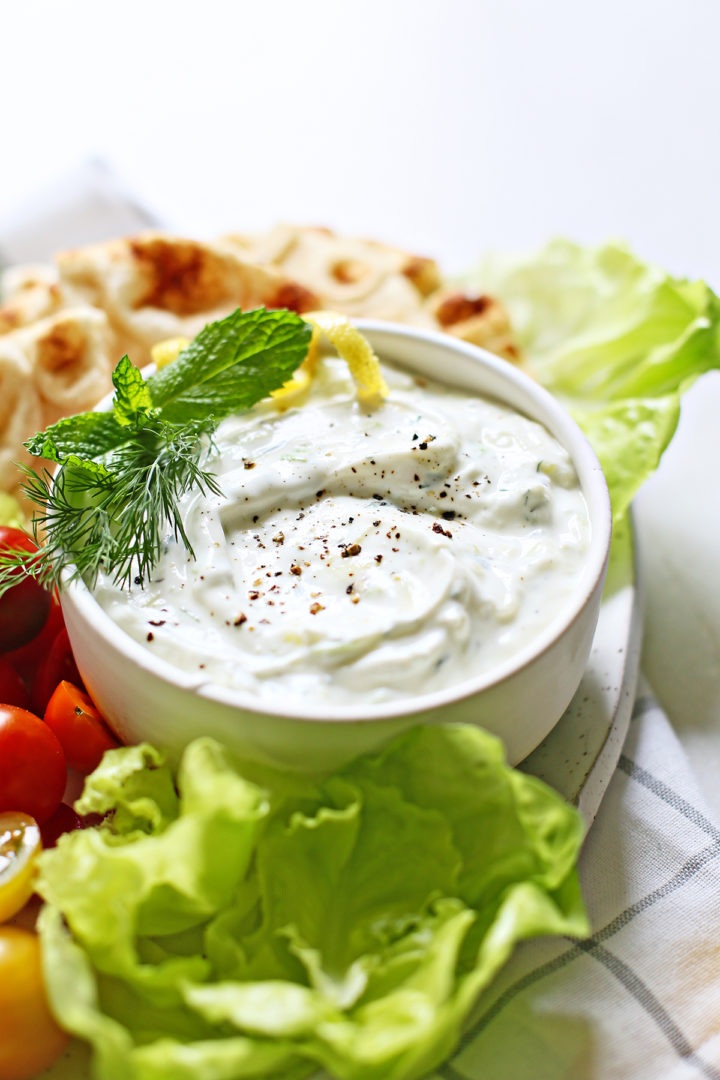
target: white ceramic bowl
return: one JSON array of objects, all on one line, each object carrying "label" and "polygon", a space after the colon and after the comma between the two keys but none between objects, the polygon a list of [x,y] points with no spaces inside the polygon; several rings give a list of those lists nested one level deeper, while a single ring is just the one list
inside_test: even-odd
[{"label": "white ceramic bowl", "polygon": [[78,667],[97,706],[125,743],[147,740],[165,748],[176,758],[187,743],[200,734],[211,734],[249,758],[314,772],[336,767],[407,728],[421,723],[466,722],[478,724],[502,737],[511,764],[526,757],[554,726],[575,692],[587,661],[598,616],[607,564],[611,527],[610,501],[601,467],[582,432],[552,396],[509,364],[484,351],[443,334],[368,320],[356,321],[382,358],[397,362],[417,372],[499,399],[543,424],[571,455],[587,503],[592,535],[584,569],[573,603],[563,609],[530,646],[521,649],[512,661],[483,676],[443,690],[385,704],[343,706],[335,708],[261,703],[249,694],[214,685],[196,686],[196,679],[155,656],[120,630],[81,583],[73,583],[62,592],[62,608]]}]

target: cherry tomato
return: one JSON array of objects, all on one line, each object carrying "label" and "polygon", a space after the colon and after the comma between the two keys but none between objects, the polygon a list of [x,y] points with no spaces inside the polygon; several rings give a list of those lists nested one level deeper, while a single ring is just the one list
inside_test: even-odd
[{"label": "cherry tomato", "polygon": [[24,684],[20,676],[4,657],[0,654],[0,702],[25,708],[29,707],[29,698]]},{"label": "cherry tomato", "polygon": [[31,691],[31,702],[33,711],[39,715],[43,714],[56,687],[63,679],[82,687],[82,680],[76,665],[71,648],[67,632],[64,628],[56,636],[44,661],[36,674]]},{"label": "cherry tomato", "polygon": [[43,848],[48,849],[55,846],[59,837],[63,834],[83,827],[84,823],[80,817],[70,806],[63,802],[54,813],[42,826],[40,830]]},{"label": "cherry tomato", "polygon": [[50,1011],[43,982],[39,941],[35,933],[15,926],[0,926],[0,1080],[30,1080],[56,1060],[67,1044],[69,1036],[59,1028]]},{"label": "cherry tomato", "polygon": [[0,923],[10,918],[23,908],[33,892],[33,883],[36,857],[41,849],[41,838],[39,826],[30,815],[12,812],[0,813]]},{"label": "cherry tomato", "polygon": [[[14,575],[18,578],[18,584],[10,587],[0,598],[0,651],[17,648],[26,644],[39,633],[47,617],[51,600],[50,593],[31,578],[24,576],[20,570]],[[37,546],[22,530],[0,525],[0,551],[9,551],[16,550],[32,552],[37,551]]]},{"label": "cherry tomato", "polygon": [[44,716],[45,722],[55,734],[63,749],[68,766],[83,774],[91,773],[99,764],[105,751],[119,745],[104,723],[99,713],[88,696],[71,682],[63,680],[58,684],[49,701]]},{"label": "cherry tomato", "polygon": [[0,811],[14,810],[30,814],[41,825],[58,809],[65,788],[67,771],[63,750],[53,731],[36,716],[26,710],[12,706],[0,705]]},{"label": "cherry tomato", "polygon": [[9,662],[21,677],[27,687],[32,687],[38,670],[45,660],[52,645],[60,631],[65,629],[61,608],[58,600],[53,597],[47,619],[39,634],[26,645],[4,653],[4,659]]}]

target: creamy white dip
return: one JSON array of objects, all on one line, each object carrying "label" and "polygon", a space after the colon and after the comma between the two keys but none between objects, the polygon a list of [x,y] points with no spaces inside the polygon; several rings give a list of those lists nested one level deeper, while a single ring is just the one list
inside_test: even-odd
[{"label": "creamy white dip", "polygon": [[149,583],[122,590],[101,578],[95,598],[120,627],[158,656],[205,681],[250,692],[260,698],[335,703],[383,702],[433,691],[491,671],[529,644],[569,603],[585,562],[590,529],[585,502],[568,455],[544,427],[500,404],[383,366],[391,392],[385,403],[370,413],[359,405],[344,361],[327,357],[303,403],[282,412],[270,401],[220,424],[215,440],[218,453],[210,459],[224,496],[189,495],[183,505],[183,519],[197,559],[189,559],[183,546],[170,539]]}]

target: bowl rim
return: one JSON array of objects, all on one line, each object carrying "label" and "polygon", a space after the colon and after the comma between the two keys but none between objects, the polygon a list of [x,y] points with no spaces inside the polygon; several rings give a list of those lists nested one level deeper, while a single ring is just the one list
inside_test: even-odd
[{"label": "bowl rim", "polygon": [[[603,583],[608,563],[613,517],[607,485],[600,463],[586,436],[558,400],[521,369],[480,347],[442,332],[383,320],[350,317],[353,324],[363,333],[389,339],[418,341],[465,356],[520,391],[550,419],[529,412],[524,413],[547,428],[569,454],[579,477],[590,520],[590,540],[585,564],[574,595],[534,639],[512,657],[481,675],[460,681],[438,690],[385,702],[332,704],[307,698],[307,706],[278,694],[277,700],[260,697],[249,692],[211,682],[195,674],[188,674],[167,660],[153,654],[116,624],[94,597],[87,585],[80,579],[71,580],[72,568],[64,570],[60,602],[70,604],[81,619],[127,660],[168,685],[192,692],[198,699],[238,709],[245,713],[303,722],[365,723],[423,714],[475,696],[509,680],[536,662],[572,628]],[[520,411],[496,392],[485,394]],[[110,407],[111,393],[96,406],[97,410]],[[146,375],[155,370],[152,366],[142,369]],[[388,358],[402,366],[405,362]]]}]

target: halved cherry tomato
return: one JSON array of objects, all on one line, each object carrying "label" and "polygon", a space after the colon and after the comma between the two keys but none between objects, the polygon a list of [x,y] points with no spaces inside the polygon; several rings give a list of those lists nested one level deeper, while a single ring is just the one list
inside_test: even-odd
[{"label": "halved cherry tomato", "polygon": [[64,751],[67,765],[83,774],[91,773],[99,764],[105,751],[119,745],[103,722],[101,716],[88,696],[71,682],[61,681],[53,693],[45,711],[44,720],[57,737]]},{"label": "halved cherry tomato", "polygon": [[[19,584],[11,586],[0,598],[0,651],[18,648],[26,644],[39,633],[47,617],[51,600],[50,593],[31,578],[25,576],[21,571],[13,572],[13,581],[16,576]],[[0,525],[0,551],[16,551],[37,552],[37,546],[22,530]]]},{"label": "halved cherry tomato", "polygon": [[25,708],[29,707],[29,700],[26,688],[20,676],[4,657],[0,655],[0,702]]},{"label": "halved cherry tomato", "polygon": [[58,808],[65,788],[67,771],[63,750],[53,731],[35,715],[21,708],[0,704],[0,812],[12,810],[30,814],[39,823],[46,821]]},{"label": "halved cherry tomato", "polygon": [[35,867],[35,859],[41,848],[41,837],[38,823],[29,815],[11,811],[0,813],[0,923],[10,918],[23,908],[33,892],[33,882]]},{"label": "halved cherry tomato", "polygon": [[44,662],[53,643],[60,632],[65,629],[61,606],[57,598],[53,597],[48,615],[44,625],[37,636],[24,646],[4,653],[4,658],[19,674],[28,688],[32,687],[38,670]]},{"label": "halved cherry tomato", "polygon": [[0,1080],[30,1080],[56,1060],[67,1044],[69,1036],[59,1028],[49,1009],[43,981],[39,940],[33,932],[13,926],[0,926]]},{"label": "halved cherry tomato", "polygon": [[40,830],[43,848],[48,849],[55,846],[59,837],[63,834],[83,827],[84,823],[82,818],[68,805],[63,801],[55,812],[42,826]]},{"label": "halved cherry tomato", "polygon": [[56,687],[63,679],[78,686],[82,686],[82,680],[76,665],[71,648],[67,632],[64,628],[55,638],[45,660],[36,674],[31,691],[31,702],[33,711],[39,715],[43,714]]}]

